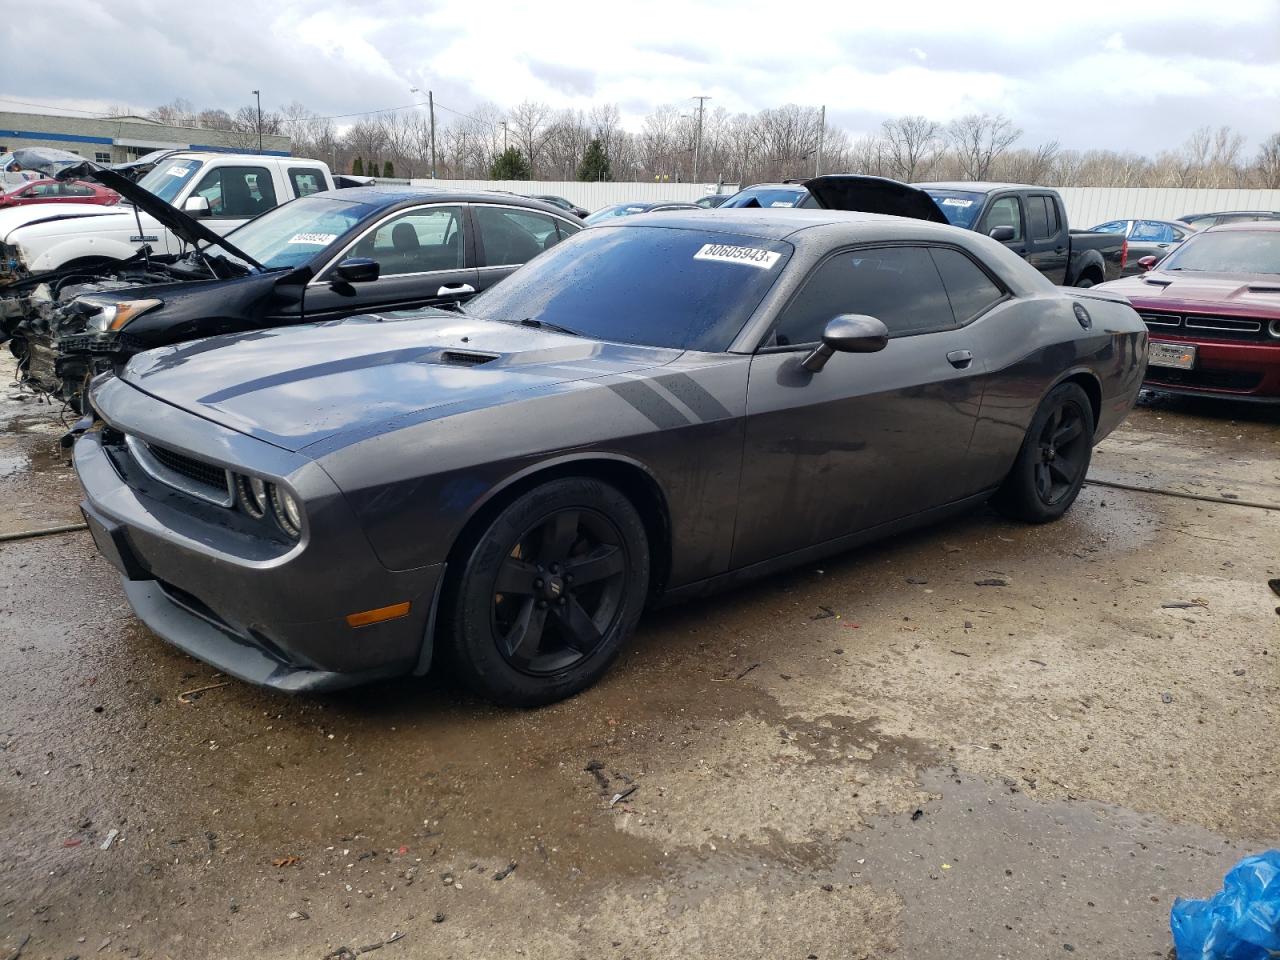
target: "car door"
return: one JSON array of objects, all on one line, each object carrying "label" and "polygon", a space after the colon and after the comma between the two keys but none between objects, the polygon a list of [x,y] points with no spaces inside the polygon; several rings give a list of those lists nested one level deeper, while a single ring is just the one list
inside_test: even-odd
[{"label": "car door", "polygon": [[[368,228],[322,268],[308,286],[303,300],[307,320],[337,318],[368,310],[382,311],[419,308],[457,302],[473,295],[477,285],[476,269],[472,265],[474,252],[465,204],[433,203],[394,212]],[[338,264],[349,258],[373,259],[380,266],[378,279],[349,284],[337,275]]]},{"label": "car door", "polygon": [[1055,284],[1065,284],[1067,275],[1070,247],[1065,217],[1061,213],[1057,199],[1051,195],[1032,193],[1025,197],[1027,261]]},{"label": "car door", "polygon": [[997,227],[1011,227],[1015,234],[1012,239],[1004,242],[1009,249],[1025,258],[1028,252],[1024,222],[1023,202],[1017,194],[1006,194],[991,199],[979,222],[977,231],[989,236],[991,230]]},{"label": "car door", "polygon": [[470,205],[475,226],[478,273],[477,290],[483,290],[501,280],[529,260],[582,229],[582,224],[531,209],[498,204],[477,203]]},{"label": "car door", "polygon": [[[733,566],[744,566],[853,533],[955,500],[971,492],[966,464],[969,445],[980,407],[983,363],[974,356],[967,331],[957,321],[932,250],[924,245],[846,248],[823,260],[780,312],[774,329],[752,361],[749,379],[739,518],[734,536]],[[835,353],[821,372],[809,373],[800,365],[831,318],[849,313],[876,316],[891,330],[885,350],[869,354]]]},{"label": "car door", "polygon": [[207,170],[197,183],[191,195],[203,197],[209,203],[209,214],[202,219],[203,224],[221,236],[245,222],[277,206],[278,200],[271,172],[266,166],[252,165],[227,165]]}]

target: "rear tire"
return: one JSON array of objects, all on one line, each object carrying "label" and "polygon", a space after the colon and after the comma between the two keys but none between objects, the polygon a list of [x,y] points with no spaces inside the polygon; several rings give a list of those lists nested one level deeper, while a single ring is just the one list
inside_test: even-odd
[{"label": "rear tire", "polygon": [[618,489],[586,476],[551,480],[515,498],[470,542],[459,575],[445,596],[446,624],[441,636],[458,677],[475,693],[502,705],[539,706],[570,697],[595,683],[610,666],[635,628],[647,596],[651,563],[644,523],[633,505]]},{"label": "rear tire", "polygon": [[1044,523],[1059,519],[1075,500],[1084,482],[1091,458],[1093,436],[1095,427],[1091,404],[1083,389],[1077,383],[1067,382],[1057,386],[1045,397],[1033,418],[1013,466],[991,503],[1007,517],[1030,523]]}]

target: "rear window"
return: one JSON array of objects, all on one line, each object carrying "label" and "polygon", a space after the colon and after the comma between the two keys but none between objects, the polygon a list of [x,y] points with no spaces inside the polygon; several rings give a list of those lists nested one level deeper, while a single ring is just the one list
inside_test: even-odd
[{"label": "rear window", "polygon": [[668,227],[619,225],[583,231],[543,254],[466,305],[468,314],[512,323],[528,318],[555,324],[596,339],[680,349],[723,351],[727,348],[781,274],[793,250],[790,244],[753,237]]},{"label": "rear window", "polygon": [[1233,230],[1229,231],[1203,233],[1191,236],[1162,261],[1159,267],[1161,271],[1179,271],[1236,274],[1280,274],[1280,231],[1258,230]]},{"label": "rear window", "polygon": [[800,207],[809,195],[806,189],[749,189],[740,192],[721,204],[721,208],[737,208],[758,206],[764,208],[791,208]]}]

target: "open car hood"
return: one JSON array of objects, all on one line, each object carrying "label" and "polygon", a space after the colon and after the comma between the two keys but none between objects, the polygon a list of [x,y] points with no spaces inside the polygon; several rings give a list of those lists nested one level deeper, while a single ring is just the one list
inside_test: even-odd
[{"label": "open car hood", "polygon": [[93,180],[115,191],[165,226],[181,239],[191,245],[217,245],[258,269],[263,269],[259,263],[195,219],[141,187],[128,177],[68,152],[51,148],[23,148],[13,151],[14,159],[25,169],[37,170],[59,181],[82,179]]},{"label": "open car hood", "polygon": [[929,194],[921,189],[892,179],[855,174],[829,174],[809,179],[803,184],[823,208],[898,216],[946,224],[948,220]]}]

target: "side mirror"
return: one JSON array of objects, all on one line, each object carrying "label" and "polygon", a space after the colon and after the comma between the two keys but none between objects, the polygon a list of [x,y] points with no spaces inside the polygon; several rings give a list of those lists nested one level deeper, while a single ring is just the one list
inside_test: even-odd
[{"label": "side mirror", "polygon": [[992,228],[989,232],[988,236],[999,242],[1006,243],[1015,240],[1016,233],[1013,227],[1005,225]]},{"label": "side mirror", "polygon": [[886,347],[890,333],[883,322],[871,316],[851,314],[837,316],[828,322],[823,332],[821,345],[806,357],[802,363],[803,368],[811,372],[821,372],[834,352],[865,353],[878,352]]},{"label": "side mirror", "polygon": [[346,258],[339,263],[335,269],[336,278],[351,283],[369,282],[377,280],[380,275],[380,264],[375,259],[359,257]]},{"label": "side mirror", "polygon": [[1153,255],[1150,255],[1139,258],[1136,263],[1147,271],[1153,269],[1159,261],[1159,258]]},{"label": "side mirror", "polygon": [[197,218],[209,216],[210,211],[210,206],[208,201],[205,197],[196,195],[188,198],[183,205],[183,211]]}]

